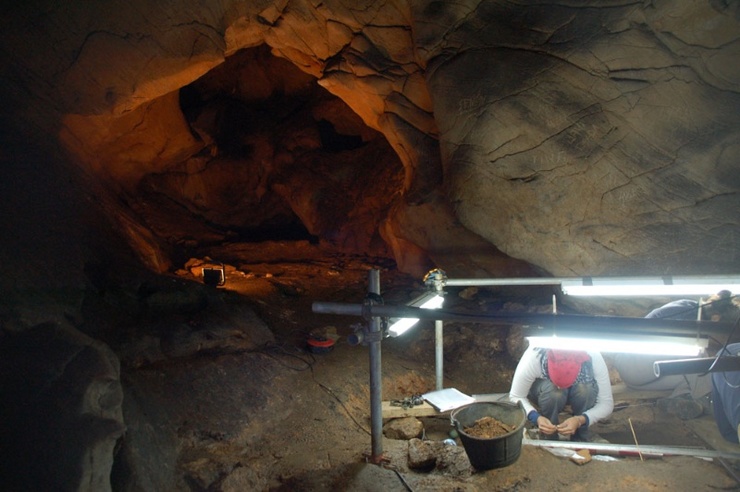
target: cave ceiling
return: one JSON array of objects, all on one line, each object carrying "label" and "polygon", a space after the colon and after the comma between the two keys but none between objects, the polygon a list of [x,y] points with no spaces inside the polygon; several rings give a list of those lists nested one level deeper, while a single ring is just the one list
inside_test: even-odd
[{"label": "cave ceiling", "polygon": [[431,1],[345,2],[278,1],[209,3],[173,0],[160,2],[23,2],[4,9],[2,55],[5,104],[2,109],[3,133],[56,140],[70,161],[112,198],[107,209],[130,245],[151,268],[165,271],[172,248],[230,240],[299,239],[327,243],[349,252],[392,256],[403,271],[420,275],[433,264],[461,275],[592,275],[738,272],[740,193],[740,6],[724,1],[572,2]]},{"label": "cave ceiling", "polygon": [[[219,0],[28,0],[5,3],[0,18],[0,251],[0,330],[3,400],[4,473],[66,485],[85,482],[90,490],[108,490],[117,473],[155,485],[138,489],[173,490],[173,483],[212,490],[252,469],[295,466],[289,454],[247,450],[275,435],[261,415],[276,423],[290,413],[306,421],[300,402],[315,401],[315,380],[296,377],[278,361],[265,350],[287,332],[299,338],[309,333],[307,285],[353,300],[367,268],[384,267],[406,284],[436,266],[456,277],[488,277],[740,273],[740,3],[732,0],[468,0],[446,1],[418,0]],[[509,338],[460,326],[456,353],[496,363],[480,374],[509,377],[496,360],[509,348]],[[190,281],[233,250],[240,256],[226,271],[241,279],[239,294]],[[549,305],[505,301],[465,289],[457,298],[476,302],[481,310],[551,310]],[[358,387],[344,364],[337,365],[351,402]],[[293,282],[280,263],[298,266],[302,282]],[[283,390],[294,377],[306,393]],[[398,370],[409,371],[407,351]],[[417,354],[433,339],[421,337]],[[635,302],[628,312],[646,312]]]}]

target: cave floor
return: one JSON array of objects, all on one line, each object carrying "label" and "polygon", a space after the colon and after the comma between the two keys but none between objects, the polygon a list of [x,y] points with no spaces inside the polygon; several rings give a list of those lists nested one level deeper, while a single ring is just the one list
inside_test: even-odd
[{"label": "cave floor", "polygon": [[[632,454],[614,455],[579,465],[540,447],[524,445],[519,459],[510,466],[484,472],[437,465],[433,470],[413,470],[408,467],[408,441],[383,438],[383,463],[370,463],[369,355],[367,347],[347,344],[351,324],[363,321],[357,318],[312,313],[312,302],[361,303],[366,292],[368,267],[378,267],[375,260],[363,258],[313,258],[303,262],[274,260],[253,264],[238,263],[237,252],[228,261],[238,269],[227,276],[226,288],[240,293],[254,301],[260,315],[274,331],[280,350],[271,354],[292,376],[274,379],[271,384],[279,384],[283,393],[290,394],[290,407],[274,412],[274,421],[261,423],[270,435],[240,458],[246,474],[241,485],[258,483],[266,490],[340,490],[355,491],[432,490],[443,491],[484,490],[588,490],[601,486],[609,490],[739,490],[740,461],[713,460],[687,456],[642,457]],[[617,409],[607,421],[594,425],[593,431],[613,444],[642,445],[691,447],[736,453],[740,450],[721,439],[709,414],[686,422],[663,412],[655,405],[659,394],[633,394],[615,389]],[[433,347],[426,355],[413,348],[416,336],[433,327],[419,325],[407,340],[387,339],[382,344],[383,400],[399,399],[434,389],[435,369]],[[467,394],[500,393],[508,390],[513,362],[503,357],[480,358],[478,352],[465,356],[446,345],[444,387],[454,387]],[[388,303],[403,303],[410,289],[420,288],[422,282],[394,271],[392,267],[381,271],[381,287]],[[328,329],[339,337],[334,347],[326,353],[311,353],[305,344],[307,333]],[[447,416],[423,418],[426,439],[444,440],[450,427]],[[240,481],[234,475],[218,490],[238,490]],[[464,449],[458,439],[457,454]]]}]

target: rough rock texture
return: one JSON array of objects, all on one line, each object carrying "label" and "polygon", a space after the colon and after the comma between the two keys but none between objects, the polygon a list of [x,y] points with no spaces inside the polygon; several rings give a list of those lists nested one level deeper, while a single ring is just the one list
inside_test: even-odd
[{"label": "rough rock texture", "polygon": [[0,464],[5,488],[9,490],[58,489],[63,483],[67,490],[94,491],[111,490],[110,473],[113,462],[113,448],[125,430],[121,406],[123,395],[120,380],[118,359],[106,345],[82,334],[70,326],[47,323],[16,332],[4,332],[0,346],[0,385],[3,395],[1,440],[3,444]]},{"label": "rough rock texture", "polygon": [[[246,450],[260,449],[262,439],[270,439],[270,432],[277,432],[270,426],[290,413],[292,395],[282,390],[281,379],[289,376],[289,370],[268,355],[256,353],[243,355],[225,355],[218,358],[215,364],[207,359],[190,360],[179,366],[166,366],[137,372],[124,381],[125,387],[123,407],[129,429],[126,443],[116,461],[113,481],[126,484],[127,490],[181,490],[196,486],[202,490],[240,466],[239,462]],[[264,489],[264,479],[258,469],[248,476],[251,489]],[[251,372],[247,381],[244,376],[245,371]]]},{"label": "rough rock texture", "polygon": [[460,478],[469,477],[473,472],[469,459],[463,447],[455,445],[447,445],[439,441],[423,441],[420,439],[411,439],[408,444],[408,465],[410,469],[424,470],[435,469],[449,476]]},{"label": "rough rock texture", "polygon": [[[0,189],[0,259],[5,267],[0,283],[2,340],[20,344],[42,375],[60,374],[57,357],[68,361],[65,347],[80,348],[90,367],[67,366],[71,400],[37,431],[56,436],[47,449],[66,458],[48,476],[52,481],[102,489],[115,438],[123,432],[116,402],[87,412],[87,389],[101,378],[115,387],[117,356],[133,365],[175,360],[206,351],[250,350],[271,338],[260,325],[251,334],[225,318],[223,328],[207,333],[182,323],[181,314],[166,310],[166,324],[121,334],[105,313],[133,317],[170,303],[170,289],[149,292],[145,276],[180,269],[193,248],[231,241],[287,239],[329,244],[345,251],[393,258],[399,269],[419,277],[433,265],[459,276],[499,276],[702,273],[738,272],[740,120],[740,6],[723,0],[633,2],[624,0],[574,2],[432,1],[355,2],[294,0],[201,2],[190,0],[88,2],[35,0],[5,6],[0,24],[0,160],[4,174]],[[69,434],[72,448],[58,436],[80,420],[104,420],[87,435]],[[57,380],[39,376],[33,383],[44,391],[22,397],[56,403],[42,384]],[[47,351],[39,331],[52,332],[59,345]],[[17,382],[16,368],[3,361],[3,378]],[[196,470],[194,480],[210,484],[212,471]],[[259,486],[261,478],[245,474],[232,480]],[[26,410],[6,409],[11,423]],[[195,296],[174,302],[180,307],[203,299]],[[499,339],[489,350],[499,352],[507,342]],[[33,463],[35,454],[14,457]],[[117,349],[115,357],[97,339]],[[130,466],[140,466],[133,448]]]},{"label": "rough rock texture", "polygon": [[145,367],[161,361],[183,359],[200,354],[223,354],[255,351],[275,341],[273,333],[251,308],[238,298],[209,287],[205,288],[185,284],[178,286],[147,286],[151,290],[145,294],[139,314],[136,333],[129,333],[128,339],[117,345],[118,354],[124,364],[133,367]]},{"label": "rough rock texture", "polygon": [[[460,240],[483,238],[467,256],[494,257],[498,249],[555,275],[586,274],[725,272],[737,268],[738,158],[738,24],[737,5],[720,2],[658,2],[644,7],[625,2],[576,7],[558,3],[532,5],[495,2],[403,2],[361,5],[327,1],[316,7],[306,2],[223,3],[208,9],[173,1],[150,6],[53,7],[41,14],[32,5],[16,7],[5,28],[9,88],[33,103],[5,108],[58,135],[77,161],[114,189],[134,195],[131,204],[140,208],[153,189],[187,208],[201,207],[200,218],[225,228],[260,223],[268,210],[326,240],[372,249],[379,229],[402,268],[415,273],[433,261],[441,265]],[[275,98],[310,94],[313,78],[359,116],[366,126],[382,133],[403,167],[403,180],[383,191],[362,189],[375,176],[358,183],[343,182],[335,189],[363,191],[362,196],[382,196],[393,208],[367,208],[350,197],[315,201],[323,187],[296,168],[282,179],[280,150],[260,137],[273,125],[263,119],[285,116]],[[247,106],[226,105],[232,111],[229,135],[214,135],[214,117],[224,118],[223,111],[189,120],[176,92],[210,70],[231,73],[230,87],[210,85],[211,95],[228,96]],[[278,62],[245,59],[239,50],[263,45],[305,74],[276,77]],[[434,223],[406,231],[403,218],[420,205],[461,226],[453,229]],[[251,149],[239,159],[212,146],[219,139]],[[296,145],[316,149],[310,133],[290,144],[287,158],[297,161]],[[339,134],[368,139],[369,130],[347,129],[327,117]],[[501,271],[495,261],[481,266],[491,274]],[[320,168],[315,161],[303,162],[310,174]],[[388,162],[393,159],[365,156],[363,162]],[[311,128],[291,114],[294,128]],[[332,218],[324,207],[342,203]],[[225,179],[247,191],[241,198]],[[21,42],[34,34],[38,42],[25,46]],[[33,66],[34,78],[17,69]],[[229,203],[219,203],[214,196],[227,194]]]},{"label": "rough rock texture", "polygon": [[[738,163],[740,84],[737,7],[714,2],[658,2],[645,9],[616,2],[608,8],[575,8],[554,3],[525,9],[518,5],[485,2],[474,10],[455,4],[430,3],[418,20],[418,48],[429,61],[427,74],[452,203],[461,222],[511,255],[528,260],[556,274],[712,271],[738,270],[737,221],[733,215],[740,205]],[[441,40],[438,26],[452,26]]]},{"label": "rough rock texture", "polygon": [[419,420],[414,417],[406,417],[404,418],[392,419],[383,426],[383,434],[390,439],[395,439],[408,440],[414,438],[418,438],[422,435],[423,429],[423,425]]}]

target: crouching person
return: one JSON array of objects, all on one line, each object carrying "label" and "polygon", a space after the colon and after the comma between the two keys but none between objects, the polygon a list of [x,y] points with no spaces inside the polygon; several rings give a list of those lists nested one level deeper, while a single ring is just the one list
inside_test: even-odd
[{"label": "crouching person", "polygon": [[[513,378],[509,397],[512,402],[522,402],[528,418],[539,430],[541,438],[556,440],[562,435],[573,441],[587,442],[592,440],[589,430],[589,426],[611,415],[613,408],[613,398],[607,365],[599,352],[592,352],[535,348],[530,346],[523,354],[518,364]],[[560,422],[559,415],[568,404],[573,415]]]}]

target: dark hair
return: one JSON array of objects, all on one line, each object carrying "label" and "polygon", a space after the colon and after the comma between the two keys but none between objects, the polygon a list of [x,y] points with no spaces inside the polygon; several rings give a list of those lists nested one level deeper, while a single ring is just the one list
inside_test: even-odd
[{"label": "dark hair", "polygon": [[731,321],[740,314],[740,300],[728,290],[721,290],[716,294],[712,295],[705,299],[702,299],[702,317],[710,318],[714,316],[719,316],[720,320],[724,320]]}]

